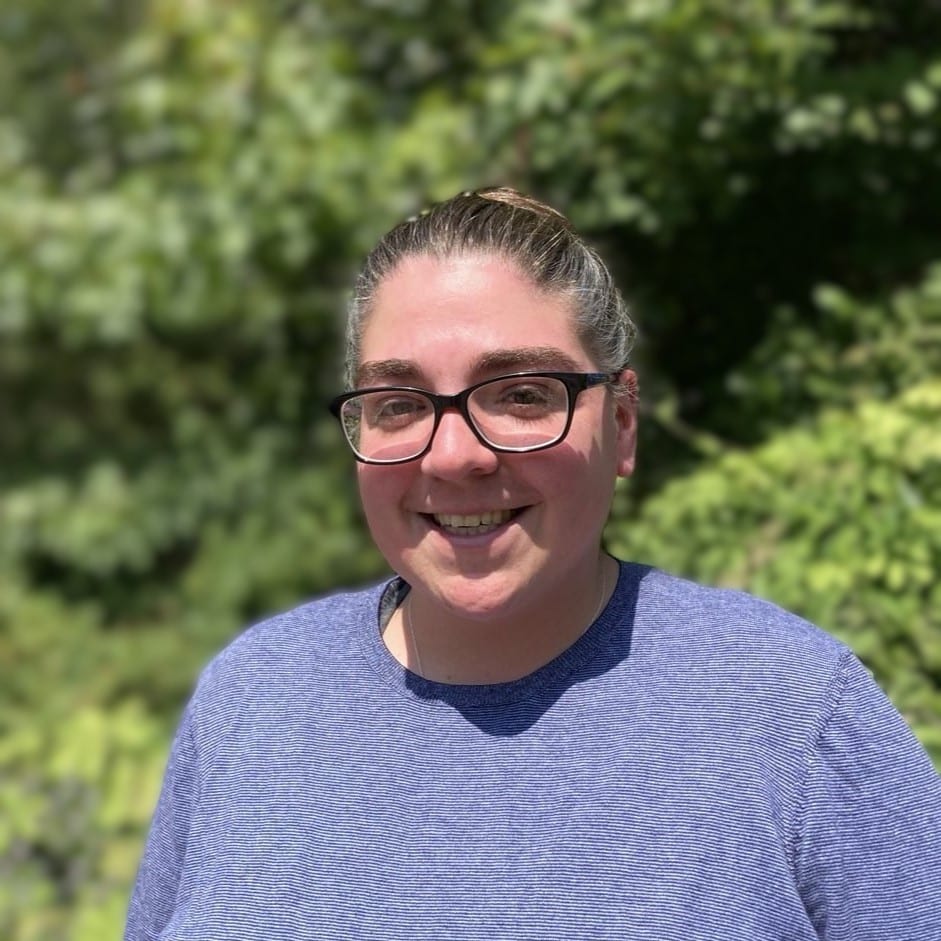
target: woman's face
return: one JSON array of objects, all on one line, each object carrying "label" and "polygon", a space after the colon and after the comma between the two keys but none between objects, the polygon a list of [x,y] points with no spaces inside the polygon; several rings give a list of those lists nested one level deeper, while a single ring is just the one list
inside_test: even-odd
[{"label": "woman's face", "polygon": [[[413,588],[462,617],[478,619],[551,608],[555,595],[576,585],[595,584],[601,532],[608,513],[616,476],[631,474],[634,459],[635,417],[631,402],[602,385],[580,393],[566,440],[542,452],[498,455],[480,443],[457,411],[444,412],[428,453],[412,462],[393,466],[358,465],[358,480],[364,510],[373,538],[388,562]],[[380,286],[363,332],[356,386],[408,385],[450,395],[482,380],[518,371],[598,371],[575,332],[570,302],[563,296],[543,293],[511,263],[487,254],[443,259],[422,256],[406,258]]]}]

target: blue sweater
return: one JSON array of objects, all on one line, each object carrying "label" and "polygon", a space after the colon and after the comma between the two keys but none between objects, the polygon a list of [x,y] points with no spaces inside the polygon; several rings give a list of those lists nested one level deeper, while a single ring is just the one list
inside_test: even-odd
[{"label": "blue sweater", "polygon": [[775,607],[739,593],[708,589],[638,566],[622,564],[617,591],[587,634],[556,659],[523,680],[486,687],[428,682],[399,666],[380,641],[380,613],[395,602],[396,583],[321,599],[248,630],[208,666],[182,719],[130,908],[125,941],[304,941],[308,939],[591,939],[749,941],[930,941],[941,938],[941,780],[904,722],[853,655],[833,638]]}]

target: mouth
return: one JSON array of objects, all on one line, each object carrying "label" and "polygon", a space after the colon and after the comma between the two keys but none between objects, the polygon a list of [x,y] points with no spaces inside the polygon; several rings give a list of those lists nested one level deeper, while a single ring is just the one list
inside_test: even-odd
[{"label": "mouth", "polygon": [[425,517],[436,527],[450,535],[463,536],[473,536],[489,533],[499,528],[520,514],[524,508],[484,511],[480,513],[466,514],[450,514],[446,513],[426,514]]}]

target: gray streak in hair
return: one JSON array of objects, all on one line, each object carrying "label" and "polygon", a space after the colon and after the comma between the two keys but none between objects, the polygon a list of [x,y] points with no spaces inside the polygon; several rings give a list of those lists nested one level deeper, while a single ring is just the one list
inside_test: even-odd
[{"label": "gray streak in hair", "polygon": [[368,255],[356,281],[348,310],[345,379],[350,389],[358,362],[362,332],[381,282],[392,273],[403,259],[414,256],[445,258],[474,254],[492,255],[514,263],[541,291],[571,296],[578,333],[602,372],[617,372],[626,366],[636,330],[607,266],[561,213],[544,203],[508,188],[494,188],[459,194],[392,228]]}]

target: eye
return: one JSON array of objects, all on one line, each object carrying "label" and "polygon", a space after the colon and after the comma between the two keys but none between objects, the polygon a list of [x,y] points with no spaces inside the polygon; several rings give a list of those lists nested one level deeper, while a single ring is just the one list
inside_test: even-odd
[{"label": "eye", "polygon": [[366,421],[371,426],[383,429],[393,429],[407,426],[421,419],[431,412],[430,403],[422,396],[399,392],[391,393],[372,393],[366,399],[364,411]]},{"label": "eye", "polygon": [[505,389],[501,396],[501,401],[508,405],[537,407],[546,405],[552,401],[551,391],[545,387],[534,383],[530,382],[524,384],[516,384]]},{"label": "eye", "polygon": [[528,419],[539,418],[566,409],[566,387],[557,380],[549,377],[527,376],[495,381],[481,388],[475,402],[481,408],[489,415],[502,415],[519,419]]}]

